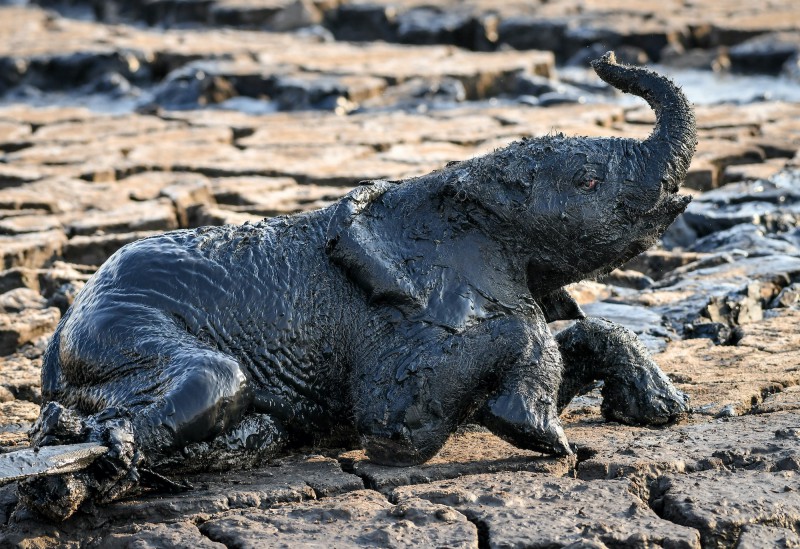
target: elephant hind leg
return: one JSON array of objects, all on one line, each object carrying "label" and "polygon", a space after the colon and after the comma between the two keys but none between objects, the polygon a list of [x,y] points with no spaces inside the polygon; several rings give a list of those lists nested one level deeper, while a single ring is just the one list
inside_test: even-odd
[{"label": "elephant hind leg", "polygon": [[[107,408],[86,416],[52,401],[45,405],[32,435],[34,444],[92,441],[109,446],[109,452],[83,471],[67,475],[31,480],[20,486],[23,499],[35,508],[54,519],[64,519],[74,512],[84,500],[110,501],[139,489],[142,468],[165,462],[193,444],[196,457],[207,467],[215,456],[221,457],[219,446],[198,444],[221,437],[228,442],[229,454],[236,454],[236,435],[241,435],[239,455],[253,449],[247,444],[261,442],[262,454],[275,448],[278,442],[275,438],[276,426],[266,421],[243,425],[243,416],[254,400],[244,369],[231,357],[192,340],[184,334],[182,339],[165,337],[156,345],[162,355],[140,357],[140,362],[147,365],[145,369],[119,368],[123,375],[99,383],[72,388],[74,394],[101,394],[102,398],[92,400],[92,407],[102,401]],[[268,429],[269,433],[256,433],[258,428]],[[63,391],[70,393],[68,385]]]},{"label": "elephant hind leg", "polygon": [[688,413],[688,396],[677,390],[669,379],[652,359],[646,349],[633,332],[608,320],[596,318],[581,319],[556,336],[564,364],[564,381],[559,392],[558,405],[560,411],[577,395],[587,391],[595,380],[604,380],[602,412],[606,419],[628,424],[654,425],[667,423]]},{"label": "elephant hind leg", "polygon": [[183,473],[221,470],[225,471],[255,467],[269,460],[282,450],[288,439],[287,433],[280,421],[267,414],[253,413],[244,416],[240,422],[211,440],[191,443],[154,465],[158,469],[163,469]]},{"label": "elephant hind leg", "polygon": [[173,352],[167,365],[160,374],[162,385],[155,390],[148,389],[149,404],[143,406],[139,404],[132,420],[136,443],[150,460],[156,460],[190,444],[212,439],[238,423],[254,399],[244,370],[235,359],[214,349],[198,345],[182,345]]}]

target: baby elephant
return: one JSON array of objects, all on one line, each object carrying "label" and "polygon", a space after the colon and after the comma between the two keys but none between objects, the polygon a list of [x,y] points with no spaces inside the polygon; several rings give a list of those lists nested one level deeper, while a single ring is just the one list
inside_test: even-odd
[{"label": "baby elephant", "polygon": [[[687,413],[686,396],[675,389],[631,332],[602,319],[587,319],[563,286],[606,273],[650,247],[690,201],[678,193],[696,146],[695,118],[685,97],[671,81],[645,69],[618,65],[611,53],[593,63],[598,75],[613,86],[646,99],[658,117],[653,133],[646,141],[554,136],[521,140],[488,155],[450,164],[430,174],[397,182],[377,181],[358,188],[326,209],[250,224],[177,231],[135,242],[119,250],[94,275],[63,318],[45,355],[42,376],[43,407],[31,437],[38,446],[94,441],[110,449],[84,471],[30,479],[20,486],[23,501],[56,519],[71,515],[84,500],[109,501],[145,485],[170,485],[159,473],[258,465],[289,444],[360,444],[375,463],[400,466],[421,463],[434,456],[462,421],[475,420],[518,447],[556,454],[572,453],[557,416],[570,400],[597,380],[605,380],[603,412],[608,419],[635,424],[663,424]],[[572,327],[552,337],[546,322],[561,319],[578,319]]]}]

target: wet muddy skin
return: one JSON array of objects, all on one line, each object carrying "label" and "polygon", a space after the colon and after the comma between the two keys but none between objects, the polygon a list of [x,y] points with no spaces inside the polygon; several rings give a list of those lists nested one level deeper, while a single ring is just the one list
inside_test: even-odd
[{"label": "wet muddy skin", "polygon": [[[358,188],[327,209],[250,224],[177,231],[135,242],[119,250],[92,277],[62,320],[43,359],[43,406],[31,438],[39,446],[94,441],[110,450],[84,471],[29,480],[19,487],[23,501],[56,520],[69,516],[85,501],[107,502],[145,487],[181,488],[161,474],[259,465],[289,445],[335,441],[363,447],[374,462],[402,467],[431,459],[460,424],[473,419],[518,447],[556,454],[572,452],[557,416],[570,400],[605,379],[603,412],[607,418],[633,424],[664,424],[688,412],[686,397],[674,388],[632,332],[603,319],[587,319],[564,285],[605,274],[652,245],[690,201],[678,193],[696,145],[694,116],[683,94],[669,80],[645,69],[619,65],[609,53],[593,65],[600,76],[615,87],[646,99],[658,116],[655,130],[647,140],[548,137],[520,141],[486,156],[454,163],[425,176],[396,182],[378,181]],[[574,325],[554,338],[548,329],[549,320],[577,319]]]}]

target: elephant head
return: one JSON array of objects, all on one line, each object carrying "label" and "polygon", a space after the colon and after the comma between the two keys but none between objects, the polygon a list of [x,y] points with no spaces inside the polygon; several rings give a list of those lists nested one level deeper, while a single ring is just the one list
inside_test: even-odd
[{"label": "elephant head", "polygon": [[689,204],[691,197],[677,193],[686,176],[697,142],[694,114],[685,96],[670,80],[647,69],[617,65],[612,52],[593,62],[593,67],[600,77],[618,89],[644,98],[656,114],[656,126],[647,140],[549,137],[527,142],[535,173],[529,209],[537,233],[550,228],[553,232],[547,247],[538,247],[529,261],[529,284],[533,293],[543,293],[571,282],[605,274],[652,246],[674,220]]},{"label": "elephant head", "polygon": [[522,293],[539,300],[566,284],[607,273],[651,246],[688,204],[691,197],[678,194],[697,144],[693,112],[683,93],[668,79],[646,69],[617,64],[611,52],[592,64],[599,76],[618,89],[643,97],[656,112],[656,126],[647,140],[551,136],[522,140],[485,156],[449,164],[443,169],[421,177],[398,182],[380,182],[356,190],[338,204],[329,224],[328,253],[374,301],[385,301],[409,312],[422,311],[427,318],[456,329],[476,318],[518,304]]}]

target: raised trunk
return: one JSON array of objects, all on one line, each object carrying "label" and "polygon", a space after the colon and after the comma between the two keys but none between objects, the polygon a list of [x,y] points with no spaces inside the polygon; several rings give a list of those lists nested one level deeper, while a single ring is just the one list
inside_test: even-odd
[{"label": "raised trunk", "polygon": [[642,143],[643,150],[649,159],[647,170],[652,177],[657,178],[663,190],[675,193],[684,180],[697,144],[696,127],[693,111],[683,92],[670,80],[656,73],[643,68],[617,64],[613,51],[608,53],[592,63],[593,68],[602,79],[619,90],[639,96],[645,99],[656,114],[655,128],[649,138]]}]

